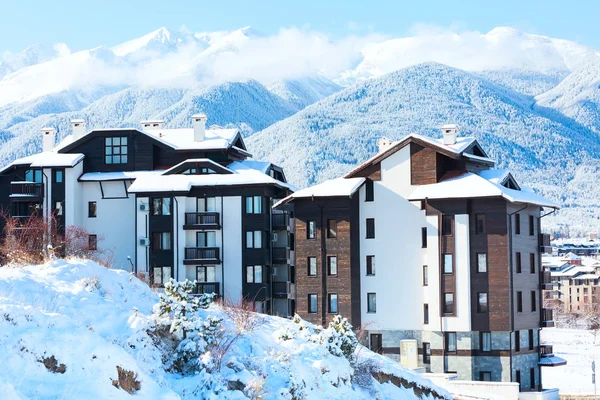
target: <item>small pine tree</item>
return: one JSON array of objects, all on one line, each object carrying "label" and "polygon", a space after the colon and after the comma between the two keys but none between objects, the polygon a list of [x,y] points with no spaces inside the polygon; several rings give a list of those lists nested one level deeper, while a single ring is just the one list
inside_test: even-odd
[{"label": "small pine tree", "polygon": [[335,355],[341,355],[333,353],[340,351],[343,356],[349,360],[353,359],[355,350],[358,344],[358,340],[352,329],[353,328],[346,318],[336,315],[330,323],[328,328],[329,334],[329,339],[328,341],[331,353]]}]

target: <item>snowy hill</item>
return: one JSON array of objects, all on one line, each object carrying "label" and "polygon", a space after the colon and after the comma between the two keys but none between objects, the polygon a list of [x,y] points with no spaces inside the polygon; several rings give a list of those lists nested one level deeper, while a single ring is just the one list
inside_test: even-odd
[{"label": "snowy hill", "polygon": [[600,160],[600,143],[594,132],[553,110],[537,106],[534,98],[518,93],[475,75],[438,64],[422,64],[371,80],[335,94],[256,134],[248,140],[249,150],[259,158],[266,158],[284,167],[288,180],[302,187],[344,174],[377,152],[376,140],[384,136],[397,140],[412,132],[439,138],[441,124],[452,122],[460,126],[462,135],[476,136],[501,168],[508,168],[515,171],[518,179],[569,208],[559,214],[575,226],[580,223],[581,227],[600,226],[599,217],[592,217],[594,221],[580,221],[576,215],[585,209],[599,211],[593,200],[599,193],[596,185],[589,182],[582,184]]},{"label": "snowy hill", "polygon": [[[139,387],[135,394],[140,398],[165,399],[240,399],[252,398],[273,399],[364,399],[383,398],[406,399],[448,399],[450,395],[427,380],[404,369],[394,362],[359,346],[352,365],[344,356],[331,353],[332,346],[316,342],[311,335],[319,336],[312,325],[269,316],[249,317],[261,319],[259,324],[242,331],[222,306],[213,305],[195,315],[208,322],[215,318],[222,320],[216,333],[224,338],[237,337],[222,359],[222,366],[219,370],[209,360],[216,359],[219,347],[202,357],[203,369],[197,374],[189,376],[166,371],[165,361],[171,357],[168,336],[159,336],[157,325],[161,321],[152,311],[159,298],[146,284],[124,271],[109,270],[89,261],[68,261],[56,260],[43,265],[0,268],[0,365],[8,366],[0,376],[0,392],[5,400],[49,398],[97,398],[128,399],[132,396],[125,391],[126,385],[118,377],[117,367],[136,374]],[[381,376],[391,377],[405,386],[396,386]],[[425,393],[423,398],[415,392]]]}]

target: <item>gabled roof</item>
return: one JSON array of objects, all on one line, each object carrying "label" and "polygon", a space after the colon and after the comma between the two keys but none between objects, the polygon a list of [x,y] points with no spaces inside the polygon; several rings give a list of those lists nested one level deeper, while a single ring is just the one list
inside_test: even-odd
[{"label": "gabled roof", "polygon": [[187,169],[200,165],[210,168],[217,173],[230,174],[234,172],[231,170],[217,163],[210,159],[206,158],[198,158],[196,159],[188,159],[166,170],[163,174],[166,175],[172,175],[177,174]]},{"label": "gabled roof", "polygon": [[[413,133],[412,133],[401,140],[394,143],[386,149],[380,152],[346,174],[344,178],[350,178],[355,177],[357,173],[369,167],[378,163],[392,155],[410,143],[415,143],[422,146],[434,148],[437,151],[449,157],[456,159],[467,155],[477,161],[489,164],[494,166],[494,161],[488,158],[486,154],[475,138],[471,137],[458,137],[455,144],[451,145],[447,145],[443,144],[443,139],[436,139]],[[476,156],[469,152],[475,149],[484,156]]]},{"label": "gabled roof", "polygon": [[86,173],[79,177],[78,181],[89,182],[119,181],[124,180],[134,180],[142,176],[156,176],[161,174],[165,171],[159,170],[154,170],[150,171],[127,171],[105,172],[90,172]]},{"label": "gabled roof", "polygon": [[340,178],[329,180],[319,184],[300,190],[285,198],[280,201],[273,206],[275,208],[281,205],[285,204],[298,198],[327,197],[351,197],[362,185],[365,182],[366,178],[358,177],[360,178]]},{"label": "gabled roof", "polygon": [[0,174],[11,167],[19,165],[28,165],[33,168],[56,167],[72,167],[78,164],[84,158],[83,154],[76,153],[72,154],[62,154],[52,151],[48,151],[21,158],[15,160],[5,167],[0,170]]}]

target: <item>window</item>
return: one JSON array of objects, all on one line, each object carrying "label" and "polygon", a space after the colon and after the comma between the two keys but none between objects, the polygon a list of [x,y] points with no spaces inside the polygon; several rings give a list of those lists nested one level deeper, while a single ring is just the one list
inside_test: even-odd
[{"label": "window", "polygon": [[523,292],[519,291],[517,293],[517,312],[521,312],[523,311],[522,306],[522,293]]},{"label": "window", "polygon": [[331,313],[338,313],[338,295],[336,294],[328,294],[328,312]]},{"label": "window", "polygon": [[126,164],[128,161],[128,154],[127,137],[106,137],[105,140],[105,164]]},{"label": "window", "polygon": [[207,231],[205,232],[198,232],[197,235],[197,247],[202,248],[212,247],[216,247],[216,232],[214,231]]},{"label": "window", "polygon": [[491,372],[487,371],[481,371],[480,374],[480,381],[491,381]]},{"label": "window", "polygon": [[426,227],[422,227],[421,230],[421,236],[422,244],[422,248],[427,248],[427,229]]},{"label": "window", "polygon": [[43,181],[42,174],[42,170],[36,169],[38,170],[27,170],[25,173],[25,181],[29,182],[42,183]]},{"label": "window", "polygon": [[212,266],[197,266],[196,269],[196,281],[200,283],[216,282],[216,267]]},{"label": "window", "polygon": [[88,217],[91,218],[96,218],[97,216],[97,204],[95,201],[92,201],[88,202]]},{"label": "window", "polygon": [[317,294],[308,294],[308,313],[317,313],[317,305],[318,301],[317,298]]},{"label": "window", "polygon": [[63,214],[63,203],[61,202],[56,202],[55,205],[55,215],[58,216],[62,216]]},{"label": "window", "polygon": [[262,231],[258,230],[260,231],[246,231],[246,248],[250,249],[251,248],[262,248],[263,246]]},{"label": "window", "polygon": [[88,238],[88,249],[91,250],[97,250],[97,235],[95,234],[90,234]]},{"label": "window", "polygon": [[376,311],[376,294],[374,293],[368,293],[367,296],[367,312],[370,313],[375,313]]},{"label": "window", "polygon": [[255,265],[251,266],[246,266],[246,283],[263,283],[263,266],[261,265]]},{"label": "window", "polygon": [[452,235],[452,230],[453,216],[451,215],[442,215],[442,235],[444,236],[448,236]]},{"label": "window", "polygon": [[423,363],[426,364],[430,364],[431,350],[430,343],[426,342],[423,342]]},{"label": "window", "polygon": [[519,384],[519,388],[521,388],[521,377],[520,370],[517,370],[515,373],[515,379],[518,384]]},{"label": "window", "polygon": [[307,239],[315,239],[316,237],[316,221],[307,221]]},{"label": "window", "polygon": [[423,277],[422,275],[423,286],[428,286],[428,266],[423,264],[422,271]]},{"label": "window", "polygon": [[336,238],[337,236],[337,221],[334,219],[328,219],[327,222],[327,238]]},{"label": "window", "polygon": [[445,348],[447,353],[455,353],[457,349],[457,341],[456,332],[445,332]]},{"label": "window", "polygon": [[536,385],[535,384],[535,370],[534,368],[530,368],[530,385],[531,389],[534,389]]},{"label": "window", "polygon": [[491,351],[491,332],[481,332],[480,335],[480,350],[483,352],[487,352]]},{"label": "window", "polygon": [[208,197],[206,198],[198,198],[197,201],[197,211],[200,212],[215,212],[216,210],[216,198],[214,197]]},{"label": "window", "polygon": [[454,296],[452,292],[447,292],[449,293],[444,293],[444,303],[443,310],[444,314],[453,314],[454,310]]},{"label": "window", "polygon": [[171,198],[166,197],[164,198],[152,198],[151,205],[152,210],[152,215],[157,216],[164,216],[171,215]]},{"label": "window", "polygon": [[531,291],[531,312],[536,312],[537,308],[537,302],[536,295],[536,291]]},{"label": "window", "polygon": [[478,234],[482,234],[486,232],[486,218],[485,214],[476,214],[475,217],[475,233]]},{"label": "window", "polygon": [[477,253],[477,272],[480,273],[486,273],[487,271],[487,257],[486,253]]},{"label": "window", "polygon": [[515,351],[518,352],[520,351],[520,331],[516,330],[518,331],[513,332],[515,333]]},{"label": "window", "polygon": [[423,323],[425,324],[429,324],[429,308],[428,304],[425,303],[423,307],[423,314],[424,312],[423,319]]},{"label": "window", "polygon": [[529,341],[529,350],[533,350],[534,348],[534,331],[535,330],[531,329],[528,331]]},{"label": "window", "polygon": [[521,273],[522,271],[521,254],[520,252],[517,252],[515,257],[516,269],[516,273]]},{"label": "window", "polygon": [[373,255],[367,255],[366,258],[366,274],[369,275],[375,275],[376,273],[375,260],[375,256]]},{"label": "window", "polygon": [[530,272],[531,274],[535,274],[536,270],[535,266],[535,253],[530,253]]},{"label": "window", "polygon": [[151,279],[153,284],[162,286],[172,278],[172,268],[169,266],[155,266],[152,270],[152,275]]},{"label": "window", "polygon": [[337,275],[337,256],[329,256],[327,257],[328,275]]},{"label": "window", "polygon": [[308,257],[307,263],[308,269],[307,267],[308,272],[308,276],[317,276],[317,261],[316,257]]},{"label": "window", "polygon": [[54,173],[54,179],[55,183],[63,183],[64,179],[64,171],[62,170],[55,170]]},{"label": "window", "polygon": [[152,232],[152,250],[171,250],[171,232]]},{"label": "window", "polygon": [[521,226],[520,219],[520,214],[516,213],[518,214],[515,214],[515,234],[520,234],[520,224]]},{"label": "window", "polygon": [[444,274],[452,274],[453,272],[453,255],[451,254],[443,254],[444,270]]},{"label": "window", "polygon": [[488,294],[486,293],[478,293],[478,297],[477,312],[480,313],[487,313],[488,311]]},{"label": "window", "polygon": [[366,202],[370,202],[374,201],[374,183],[371,179],[367,179],[365,187],[365,200]]},{"label": "window", "polygon": [[534,236],[535,227],[534,224],[534,217],[533,215],[529,215],[529,234],[530,236]]},{"label": "window", "polygon": [[260,196],[251,196],[245,198],[245,202],[246,214],[262,214],[262,197]]},{"label": "window", "polygon": [[382,340],[382,335],[380,334],[370,334],[370,350],[378,353],[381,354],[383,353]]},{"label": "window", "polygon": [[373,218],[367,218],[366,221],[366,238],[369,239],[375,238],[375,222]]}]

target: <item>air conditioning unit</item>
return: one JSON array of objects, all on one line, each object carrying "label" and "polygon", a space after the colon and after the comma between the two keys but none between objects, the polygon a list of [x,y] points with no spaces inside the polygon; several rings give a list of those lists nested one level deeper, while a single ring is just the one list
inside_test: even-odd
[{"label": "air conditioning unit", "polygon": [[139,210],[142,211],[149,211],[149,205],[144,203],[141,203],[139,206]]},{"label": "air conditioning unit", "polygon": [[278,240],[278,233],[272,233],[272,242],[277,242]]},{"label": "air conditioning unit", "polygon": [[150,244],[150,240],[147,238],[141,238],[139,241],[140,246],[149,246]]}]

